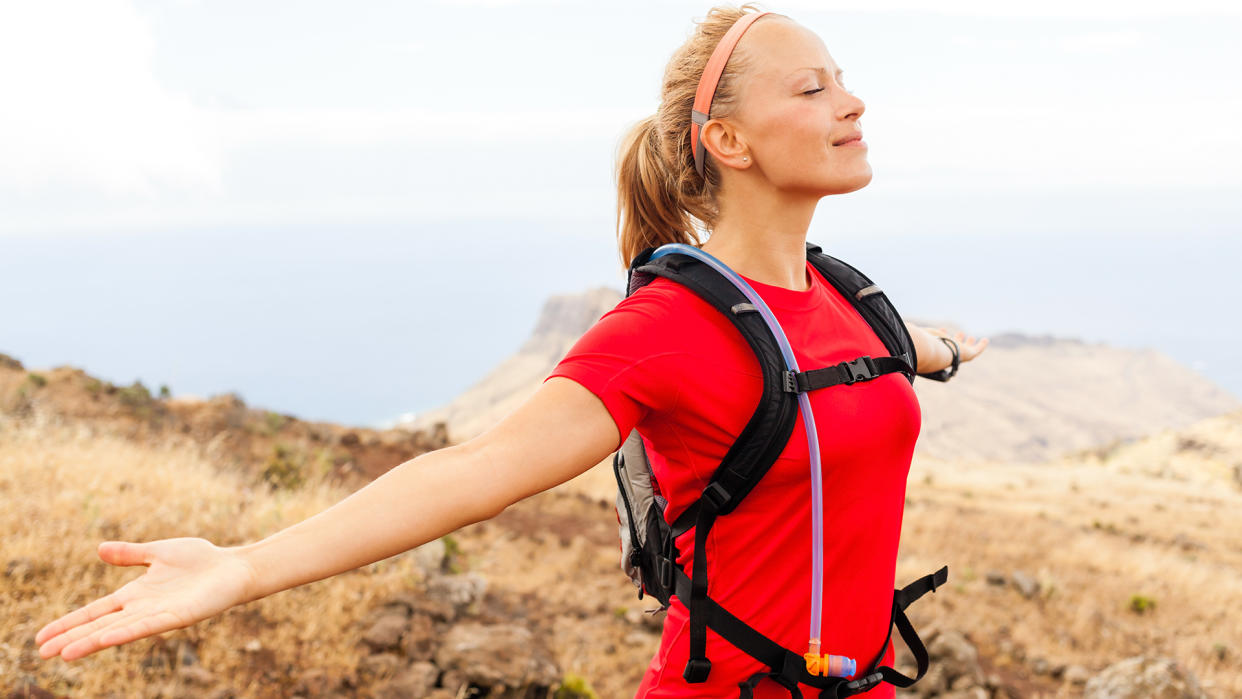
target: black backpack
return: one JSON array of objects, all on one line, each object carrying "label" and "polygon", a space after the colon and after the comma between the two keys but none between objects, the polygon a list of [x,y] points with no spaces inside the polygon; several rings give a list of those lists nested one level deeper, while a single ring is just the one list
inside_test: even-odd
[{"label": "black backpack", "polygon": [[[619,490],[617,510],[622,544],[622,566],[637,585],[640,600],[644,593],[656,598],[666,610],[674,593],[689,609],[690,655],[683,676],[690,683],[705,682],[712,666],[705,656],[707,627],[768,667],[740,684],[740,699],[751,699],[756,684],[768,676],[789,690],[792,698],[801,699],[798,683],[821,689],[819,697],[846,697],[865,692],[881,682],[908,688],[924,676],[929,666],[927,652],[904,612],[909,604],[947,582],[947,566],[894,592],[891,621],[884,647],[855,681],[811,673],[804,655],[785,648],[752,628],[707,596],[706,537],[716,518],[730,513],[759,482],[786,445],[795,427],[798,393],[867,380],[899,370],[913,384],[917,359],[911,338],[900,317],[883,291],[860,271],[807,242],[807,258],[823,277],[852,303],[890,352],[891,357],[864,356],[832,366],[797,372],[788,371],[774,335],[757,310],[728,278],[691,254],[671,251],[651,260],[656,248],[647,248],[634,259],[628,271],[627,297],[659,276],[683,284],[730,319],[758,356],[763,375],[763,391],[756,411],[713,474],[699,499],[685,510],[671,526],[663,518],[667,501],[655,491],[644,444],[637,430],[632,431],[612,460]],[[918,673],[913,679],[887,666],[878,667],[891,640],[894,623],[917,662]],[[692,579],[677,562],[676,537],[695,528],[695,552]],[[946,370],[918,376],[945,382],[953,373]]]}]

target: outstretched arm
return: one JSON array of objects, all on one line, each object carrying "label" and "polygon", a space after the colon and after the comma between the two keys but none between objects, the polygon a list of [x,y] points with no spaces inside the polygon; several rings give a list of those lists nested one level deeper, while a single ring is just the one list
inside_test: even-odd
[{"label": "outstretched arm", "polygon": [[116,591],[49,623],[34,637],[43,658],[59,655],[67,662],[113,646],[190,625],[246,602],[376,562],[420,545],[463,526],[495,516],[512,503],[570,479],[600,462],[621,443],[618,428],[598,397],[569,378],[554,377],[545,381],[531,398],[492,429],[466,443],[421,455],[396,467],[328,509],[257,542],[237,547],[219,547],[202,538],[186,537],[145,543],[102,542],[98,553],[105,562],[121,566],[145,565],[149,570]]},{"label": "outstretched arm", "polygon": [[989,341],[986,337],[977,339],[973,336],[966,336],[962,331],[950,336],[943,327],[930,329],[915,325],[907,321],[905,323],[914,345],[918,361],[916,372],[920,374],[937,372],[952,366],[952,350],[939,337],[951,337],[959,346],[959,364],[969,361],[980,354],[986,347]]},{"label": "outstretched arm", "polygon": [[575,477],[604,459],[620,442],[617,427],[599,399],[582,386],[561,376],[548,380],[531,399],[489,431],[465,443],[425,454],[394,468],[325,511],[255,543],[235,549],[253,569],[255,584],[249,596],[255,599],[382,560],[418,546],[464,526],[494,517],[513,503]]}]

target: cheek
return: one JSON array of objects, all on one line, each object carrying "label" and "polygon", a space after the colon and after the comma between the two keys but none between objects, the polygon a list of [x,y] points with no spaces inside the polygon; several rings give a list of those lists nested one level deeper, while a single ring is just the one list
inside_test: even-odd
[{"label": "cheek", "polygon": [[789,108],[773,115],[765,126],[765,133],[770,135],[770,151],[787,162],[805,164],[809,161],[819,161],[828,157],[830,134],[830,118],[822,111],[809,104]]}]

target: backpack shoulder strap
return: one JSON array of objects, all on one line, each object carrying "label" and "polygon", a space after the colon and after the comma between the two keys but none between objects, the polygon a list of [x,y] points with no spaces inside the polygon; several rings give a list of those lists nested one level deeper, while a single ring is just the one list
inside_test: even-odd
[{"label": "backpack shoulder strap", "polygon": [[[885,293],[861,271],[839,259],[823,252],[820,246],[807,242],[807,258],[812,264],[859,312],[892,355],[901,359],[913,369],[917,368],[917,356],[909,332],[899,314]],[[906,378],[913,384],[915,375],[912,371]]]},{"label": "backpack shoulder strap", "polygon": [[784,389],[785,366],[777,341],[757,310],[731,282],[708,265],[688,255],[672,253],[648,262],[652,247],[638,256],[630,270],[627,296],[658,277],[668,278],[685,286],[728,318],[741,334],[758,358],[763,376],[763,388],[753,415],[714,473],[700,500],[708,500],[717,514],[728,514],[755,487],[785,447],[793,432],[797,416],[797,395]]}]

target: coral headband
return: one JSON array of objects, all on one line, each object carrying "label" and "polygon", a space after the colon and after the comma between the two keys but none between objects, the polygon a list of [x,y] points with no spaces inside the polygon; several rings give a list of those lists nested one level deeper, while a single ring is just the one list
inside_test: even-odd
[{"label": "coral headband", "polygon": [[709,120],[710,109],[718,83],[725,67],[736,45],[744,33],[756,20],[769,12],[759,12],[744,15],[735,22],[715,48],[707,63],[698,85],[692,111],[691,142],[696,168],[700,176],[704,175],[706,153],[700,138],[700,127]]}]

